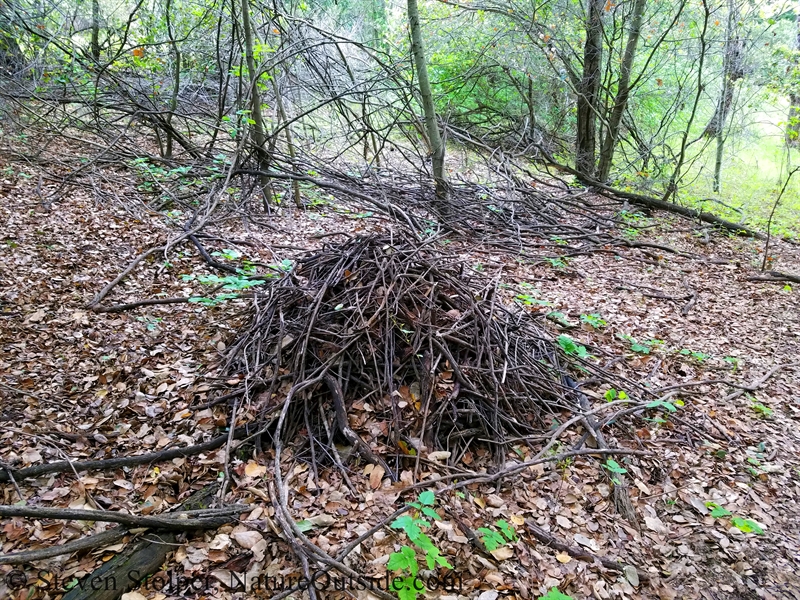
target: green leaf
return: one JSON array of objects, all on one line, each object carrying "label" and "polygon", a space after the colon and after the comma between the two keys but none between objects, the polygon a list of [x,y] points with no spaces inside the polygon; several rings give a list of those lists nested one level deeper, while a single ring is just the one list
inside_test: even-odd
[{"label": "green leaf", "polygon": [[429,506],[433,506],[435,502],[435,495],[433,491],[428,490],[419,494],[418,499],[420,503]]},{"label": "green leaf", "polygon": [[402,515],[395,520],[391,525],[391,528],[403,530],[409,538],[413,540],[418,537],[421,533],[418,520],[409,515]]},{"label": "green leaf", "polygon": [[671,403],[664,401],[660,400],[656,400],[646,405],[647,408],[662,408],[667,410],[668,412],[673,413],[677,411],[677,408]]},{"label": "green leaf", "polygon": [[415,588],[415,575],[404,577],[398,585],[393,579],[391,589],[397,593],[399,600],[416,600],[418,594]]},{"label": "green leaf", "polygon": [[570,596],[562,593],[556,588],[552,588],[543,596],[539,596],[536,600],[575,600]]},{"label": "green leaf", "polygon": [[517,537],[516,532],[514,527],[504,520],[500,519],[495,524],[498,528],[501,531],[508,541],[516,541]]},{"label": "green leaf", "polygon": [[314,524],[307,520],[302,520],[296,523],[296,524],[299,530],[304,533],[314,528]]},{"label": "green leaf", "polygon": [[421,512],[428,517],[434,520],[440,520],[441,518],[432,508],[428,507],[422,507]]},{"label": "green leaf", "polygon": [[477,529],[477,532],[481,534],[481,540],[488,551],[490,552],[505,544],[505,539],[497,532],[484,527]]},{"label": "green leaf", "polygon": [[744,519],[740,517],[734,517],[731,522],[733,526],[739,529],[744,533],[748,533],[752,532],[758,534],[763,534],[764,532],[762,528],[758,524],[753,521],[749,519]]},{"label": "green leaf", "polygon": [[413,548],[406,546],[402,546],[399,552],[392,553],[387,564],[387,568],[394,571],[401,570],[406,570],[414,576],[416,576],[418,572],[418,565],[415,552]]},{"label": "green leaf", "polygon": [[608,459],[605,465],[602,466],[612,473],[623,474],[627,473],[627,470],[619,465],[617,462],[612,459]]}]

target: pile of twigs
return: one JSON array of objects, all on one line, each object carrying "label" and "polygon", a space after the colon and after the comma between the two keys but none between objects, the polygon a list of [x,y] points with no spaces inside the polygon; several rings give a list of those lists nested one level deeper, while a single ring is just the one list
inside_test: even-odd
[{"label": "pile of twigs", "polygon": [[[485,443],[499,458],[510,439],[533,442],[563,410],[579,410],[573,389],[564,378],[570,367],[540,320],[522,308],[504,304],[498,292],[500,282],[468,268],[454,256],[448,256],[442,240],[419,241],[409,236],[387,235],[356,237],[300,259],[295,270],[273,286],[268,295],[254,298],[254,314],[230,348],[228,372],[245,375],[249,399],[265,399],[265,413],[275,411],[275,400],[295,403],[284,410],[295,427],[282,427],[283,439],[303,428],[318,446],[331,448],[337,431],[356,445],[346,417],[351,403],[368,404],[376,422],[387,422],[386,434],[372,440],[380,455],[397,454],[416,448],[450,451],[454,463],[473,442]],[[335,407],[337,423],[326,424],[322,405]]]}]

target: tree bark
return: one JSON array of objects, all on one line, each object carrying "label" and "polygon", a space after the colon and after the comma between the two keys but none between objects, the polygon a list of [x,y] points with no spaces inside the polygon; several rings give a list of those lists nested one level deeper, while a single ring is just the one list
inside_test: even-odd
[{"label": "tree bark", "polygon": [[620,126],[630,93],[630,82],[633,63],[639,39],[646,0],[635,0],[632,11],[630,28],[620,70],[617,93],[609,120],[608,127],[602,144],[598,169],[597,179],[604,182],[608,179],[613,160],[616,143],[619,137]]},{"label": "tree bark", "polygon": [[447,212],[449,186],[444,169],[445,147],[438,126],[432,91],[428,75],[421,30],[417,0],[407,0],[407,7],[411,39],[411,50],[418,79],[419,90],[422,101],[427,135],[431,145],[432,155],[432,166],[436,189],[437,201],[442,211]]},{"label": "tree bark", "polygon": [[716,149],[713,191],[719,193],[721,185],[721,171],[725,138],[724,133],[728,117],[733,101],[735,82],[744,77],[743,54],[743,43],[736,30],[739,19],[739,7],[736,0],[729,0],[729,9],[726,29],[725,52],[723,66],[723,85],[715,112],[704,133],[704,135],[716,137]]},{"label": "tree bark", "polygon": [[99,0],[92,0],[92,18],[91,41],[91,52],[93,59],[97,62],[99,62],[100,56],[99,35],[100,21],[100,15]]},{"label": "tree bark", "polygon": [[583,60],[583,73],[577,91],[576,171],[593,178],[595,170],[597,105],[601,78],[602,50],[602,22],[603,0],[588,0],[585,31],[586,35]]},{"label": "tree bark", "polygon": [[[267,171],[269,167],[269,157],[266,147],[266,140],[264,123],[261,108],[261,100],[258,85],[258,73],[256,69],[254,54],[254,39],[249,10],[249,0],[242,0],[242,23],[245,42],[245,58],[249,76],[251,113],[253,122],[251,132],[252,138],[256,151],[260,171]],[[266,204],[272,200],[272,193],[269,178],[265,175],[260,175],[259,177]]]},{"label": "tree bark", "polygon": [[[790,147],[796,148],[800,146],[800,91],[796,91],[790,94],[790,105],[786,135],[787,143]],[[800,12],[798,12],[796,19],[795,51],[800,52]]]},{"label": "tree bark", "polygon": [[[172,0],[166,0],[166,20],[170,46],[173,52],[175,61],[173,75],[174,83],[169,105],[170,110],[166,117],[167,124],[165,158],[172,158],[173,146],[172,119],[177,106],[178,98],[178,94],[180,89],[181,55],[173,30],[171,18]],[[93,0],[94,4],[100,0]]]}]

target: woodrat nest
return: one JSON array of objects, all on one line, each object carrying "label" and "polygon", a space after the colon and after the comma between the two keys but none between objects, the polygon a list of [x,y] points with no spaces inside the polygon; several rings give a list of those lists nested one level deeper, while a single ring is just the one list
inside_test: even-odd
[{"label": "woodrat nest", "polygon": [[[505,304],[499,292],[501,282],[467,266],[440,240],[419,241],[410,237],[386,234],[352,238],[341,244],[331,244],[298,260],[295,269],[254,300],[252,317],[229,349],[227,372],[245,376],[248,402],[267,416],[290,397],[290,420],[282,430],[283,436],[311,440],[310,449],[329,451],[341,434],[357,445],[365,438],[379,456],[401,456],[415,449],[451,451],[451,461],[457,461],[472,443],[485,444],[502,457],[507,442],[532,439],[578,405],[566,375],[571,366],[538,317],[520,306]],[[346,415],[351,408],[368,409],[370,426],[354,441]]]}]

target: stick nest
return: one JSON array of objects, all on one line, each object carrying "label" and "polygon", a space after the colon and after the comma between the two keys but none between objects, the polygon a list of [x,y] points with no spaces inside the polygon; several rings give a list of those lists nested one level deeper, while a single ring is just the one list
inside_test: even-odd
[{"label": "stick nest", "polygon": [[353,238],[302,257],[291,272],[254,300],[252,318],[229,349],[227,372],[245,376],[249,399],[266,414],[282,404],[288,393],[295,436],[302,427],[312,440],[326,438],[329,447],[334,426],[326,427],[324,406],[331,401],[371,412],[372,447],[392,454],[423,446],[428,450],[447,450],[455,460],[474,442],[484,443],[496,452],[512,439],[526,438],[549,427],[555,416],[576,408],[573,391],[564,381],[569,365],[541,319],[519,306],[503,304],[499,278],[490,279],[449,254],[441,241],[421,242],[410,237],[385,234]]}]

